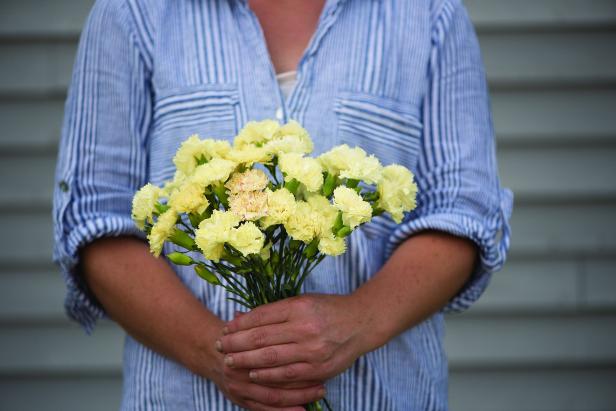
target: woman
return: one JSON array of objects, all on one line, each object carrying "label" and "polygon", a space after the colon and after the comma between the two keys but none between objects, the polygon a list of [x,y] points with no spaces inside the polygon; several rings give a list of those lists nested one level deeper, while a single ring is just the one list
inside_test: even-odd
[{"label": "woman", "polygon": [[[509,240],[507,220],[511,205],[510,193],[499,188],[487,89],[476,37],[466,12],[459,0],[303,1],[181,0],[150,2],[143,0],[98,0],[82,35],[68,99],[57,173],[55,204],[56,259],[62,266],[68,286],[67,313],[91,331],[97,318],[109,315],[126,330],[122,410],[145,409],[197,410],[230,409],[233,404],[255,410],[295,410],[325,394],[335,410],[447,410],[447,366],[443,345],[443,311],[464,311],[482,294],[492,272],[502,266]],[[180,142],[190,134],[231,139],[246,121],[266,118],[297,119],[311,133],[317,154],[339,143],[361,146],[387,163],[400,163],[415,171],[420,191],[417,210],[401,225],[381,217],[352,236],[345,256],[325,260],[305,285],[308,295],[265,306],[240,316],[220,289],[209,286],[191,272],[151,256],[130,218],[131,195],[148,180],[158,185],[172,176],[172,157]]]}]

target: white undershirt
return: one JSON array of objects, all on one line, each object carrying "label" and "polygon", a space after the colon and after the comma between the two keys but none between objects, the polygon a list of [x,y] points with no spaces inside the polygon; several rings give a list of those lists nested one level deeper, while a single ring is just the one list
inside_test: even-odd
[{"label": "white undershirt", "polygon": [[279,73],[275,75],[283,95],[286,100],[297,82],[297,71],[288,71],[286,72]]}]

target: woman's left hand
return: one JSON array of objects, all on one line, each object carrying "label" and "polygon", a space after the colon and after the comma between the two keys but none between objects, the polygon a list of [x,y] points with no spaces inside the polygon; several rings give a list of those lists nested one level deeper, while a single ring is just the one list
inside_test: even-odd
[{"label": "woman's left hand", "polygon": [[249,312],[236,317],[226,325],[223,336],[216,343],[216,348],[225,354],[225,364],[230,367],[250,370],[249,376],[254,382],[264,385],[286,385],[290,383],[322,383],[348,369],[358,357],[371,349],[367,340],[370,317],[365,307],[361,307],[353,296],[309,294],[283,300],[258,307]]}]

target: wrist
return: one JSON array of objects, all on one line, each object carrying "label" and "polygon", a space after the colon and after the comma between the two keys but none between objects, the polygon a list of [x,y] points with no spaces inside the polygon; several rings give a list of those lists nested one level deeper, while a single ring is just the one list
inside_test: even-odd
[{"label": "wrist", "polygon": [[351,294],[352,303],[356,308],[355,312],[357,321],[357,331],[358,346],[362,355],[369,352],[373,351],[386,344],[393,336],[390,330],[391,328],[389,323],[390,317],[383,312],[384,304],[377,298],[370,293],[365,287],[361,287]]},{"label": "wrist", "polygon": [[191,327],[190,337],[186,339],[187,344],[182,349],[178,356],[182,364],[194,373],[215,382],[222,373],[223,355],[215,350],[215,341],[221,336],[221,332],[224,322],[211,314],[211,318],[207,318],[199,327],[195,326]]}]

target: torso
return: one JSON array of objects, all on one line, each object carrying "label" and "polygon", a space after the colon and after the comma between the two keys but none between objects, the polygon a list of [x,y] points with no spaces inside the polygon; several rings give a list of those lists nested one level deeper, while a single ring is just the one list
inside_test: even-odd
[{"label": "torso", "polygon": [[276,73],[295,71],[300,60],[316,28],[325,0],[285,0],[281,1],[263,0],[249,0],[250,7],[258,18],[266,40],[268,50]]}]

